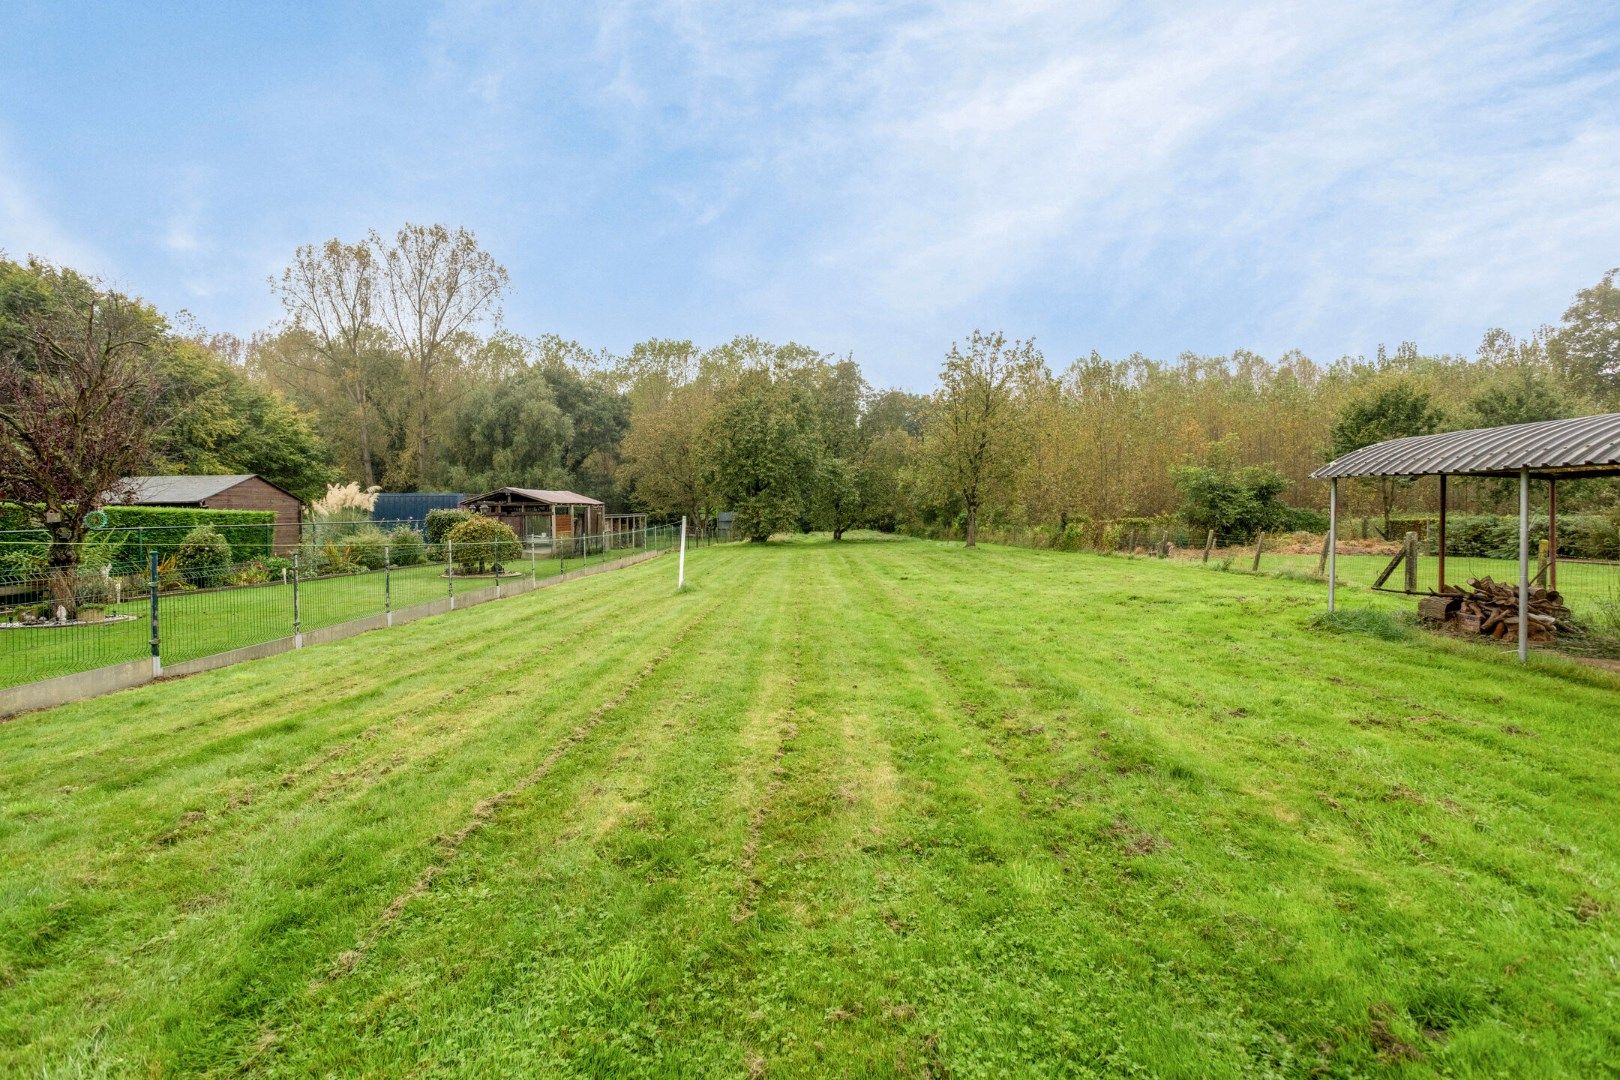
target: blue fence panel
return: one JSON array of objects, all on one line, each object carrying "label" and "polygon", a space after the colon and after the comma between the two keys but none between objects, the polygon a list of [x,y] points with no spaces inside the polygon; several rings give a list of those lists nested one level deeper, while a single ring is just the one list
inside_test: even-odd
[{"label": "blue fence panel", "polygon": [[371,516],[374,521],[409,522],[419,529],[423,526],[427,513],[435,509],[456,509],[464,496],[458,493],[385,493],[379,493]]}]

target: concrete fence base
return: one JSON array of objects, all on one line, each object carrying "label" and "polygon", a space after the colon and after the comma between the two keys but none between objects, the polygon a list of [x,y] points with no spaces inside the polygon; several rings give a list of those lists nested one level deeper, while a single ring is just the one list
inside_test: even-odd
[{"label": "concrete fence base", "polygon": [[16,686],[0,692],[0,718],[47,708],[139,686],[159,679],[178,678],[322,644],[496,600],[509,598],[585,577],[624,568],[664,554],[653,550],[538,581],[519,579],[385,613],[379,613],[277,639],[160,667],[149,657]]}]

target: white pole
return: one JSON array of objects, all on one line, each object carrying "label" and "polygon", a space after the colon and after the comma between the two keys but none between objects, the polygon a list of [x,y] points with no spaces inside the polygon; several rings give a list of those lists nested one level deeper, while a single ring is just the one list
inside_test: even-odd
[{"label": "white pole", "polygon": [[681,521],[680,544],[678,562],[678,591],[684,587],[684,568],[686,549],[686,518],[683,514]]},{"label": "white pole", "polygon": [[1337,513],[1337,477],[1330,478],[1330,523],[1328,539],[1328,610],[1331,614],[1335,610],[1336,592],[1336,552],[1337,542],[1336,535]]},{"label": "white pole", "polygon": [[1529,526],[1529,472],[1527,468],[1520,469],[1519,573],[1518,610],[1518,651],[1521,662],[1526,662],[1528,653]]}]

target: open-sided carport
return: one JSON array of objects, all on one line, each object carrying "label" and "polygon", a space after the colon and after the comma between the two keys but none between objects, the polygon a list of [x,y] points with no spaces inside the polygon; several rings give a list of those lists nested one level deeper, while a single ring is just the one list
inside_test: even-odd
[{"label": "open-sided carport", "polygon": [[1314,471],[1312,477],[1330,480],[1328,608],[1334,611],[1336,600],[1338,482],[1340,478],[1438,477],[1440,482],[1439,585],[1445,587],[1446,479],[1451,476],[1519,478],[1518,621],[1518,648],[1521,661],[1527,658],[1529,638],[1529,508],[1531,480],[1546,481],[1549,493],[1549,585],[1556,587],[1558,480],[1620,475],[1620,413],[1594,416],[1451,432],[1390,440],[1355,450]]}]

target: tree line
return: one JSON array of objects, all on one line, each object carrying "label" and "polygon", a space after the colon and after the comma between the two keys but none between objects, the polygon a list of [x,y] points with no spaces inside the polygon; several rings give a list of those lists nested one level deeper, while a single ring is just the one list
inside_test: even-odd
[{"label": "tree line", "polygon": [[[506,485],[578,489],[622,508],[708,521],[729,510],[741,535],[759,539],[783,530],[869,527],[975,539],[984,531],[1041,528],[1057,534],[1091,523],[1200,512],[1242,528],[1260,506],[1321,507],[1326,490],[1308,474],[1330,456],[1387,437],[1594,413],[1620,407],[1620,291],[1614,270],[1575,297],[1559,322],[1521,338],[1492,329],[1473,356],[1427,354],[1410,345],[1321,363],[1302,354],[1106,358],[1096,353],[1054,366],[1033,342],[977,330],[945,350],[936,385],[928,394],[871,386],[853,357],[745,336],[705,348],[686,340],[648,339],[619,356],[550,334],[526,339],[503,325],[508,272],[464,229],[409,224],[393,234],[301,246],[271,283],[285,318],[248,338],[207,333],[63,267],[0,260],[0,496],[43,506],[75,532],[84,509],[115,490],[118,477],[139,472],[256,472],[308,498],[338,479],[391,490],[483,491]],[[1398,506],[1425,508],[1433,494],[1408,484],[1350,485],[1348,511],[1388,517]],[[1501,485],[1485,482],[1454,488],[1465,509],[1505,506]],[[1586,485],[1567,497],[1600,507],[1615,497],[1604,485]]]}]

